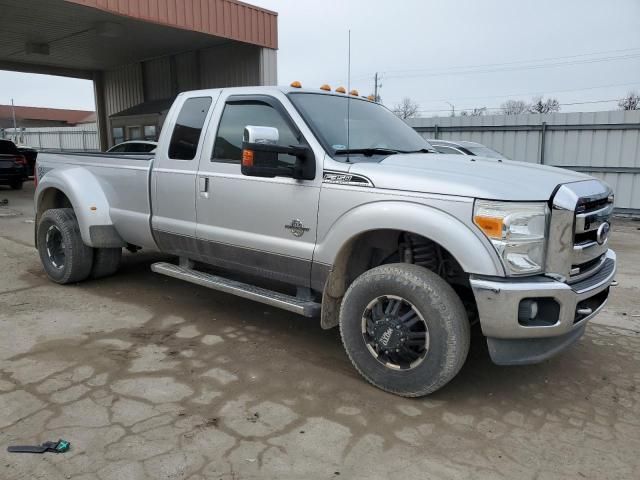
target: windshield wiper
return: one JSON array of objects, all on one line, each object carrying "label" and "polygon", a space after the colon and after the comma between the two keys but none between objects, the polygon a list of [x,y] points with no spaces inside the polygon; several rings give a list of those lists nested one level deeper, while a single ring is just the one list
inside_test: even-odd
[{"label": "windshield wiper", "polygon": [[418,150],[404,151],[398,151],[401,153],[411,154],[412,153],[435,153],[435,151],[424,148]]},{"label": "windshield wiper", "polygon": [[366,148],[348,149],[344,149],[336,150],[335,154],[339,155],[344,154],[362,154],[366,156],[372,156],[378,154],[385,154],[390,155],[400,153],[400,151],[392,149],[384,148],[379,148]]}]

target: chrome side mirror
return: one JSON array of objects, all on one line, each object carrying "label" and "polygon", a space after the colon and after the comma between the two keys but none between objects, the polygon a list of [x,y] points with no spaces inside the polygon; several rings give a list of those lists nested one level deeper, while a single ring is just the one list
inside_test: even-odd
[{"label": "chrome side mirror", "polygon": [[264,144],[277,145],[279,141],[279,132],[277,128],[272,127],[247,125],[244,129],[243,142],[255,144]]}]

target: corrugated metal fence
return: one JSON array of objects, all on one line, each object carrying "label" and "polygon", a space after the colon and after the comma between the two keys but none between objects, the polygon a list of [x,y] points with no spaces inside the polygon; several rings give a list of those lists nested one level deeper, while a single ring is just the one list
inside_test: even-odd
[{"label": "corrugated metal fence", "polygon": [[31,128],[19,129],[14,133],[13,129],[7,129],[0,132],[0,138],[9,139],[13,140],[16,144],[25,145],[43,150],[99,151],[100,147],[97,129],[95,122],[90,124],[84,124],[73,127],[53,127]]},{"label": "corrugated metal fence", "polygon": [[437,138],[445,140],[467,140],[481,143],[499,151],[511,159],[566,168],[587,173],[602,179],[614,189],[616,196],[616,207],[619,212],[640,214],[640,111],[607,111],[602,112],[508,115],[418,118],[407,120],[408,124],[426,138]]}]

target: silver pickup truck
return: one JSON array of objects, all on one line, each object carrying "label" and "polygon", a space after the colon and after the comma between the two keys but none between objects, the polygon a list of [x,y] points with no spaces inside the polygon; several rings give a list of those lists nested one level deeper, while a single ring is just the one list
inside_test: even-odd
[{"label": "silver pickup truck", "polygon": [[606,184],[589,176],[560,169],[497,159],[437,154],[427,142],[382,105],[353,95],[288,87],[254,87],[195,91],[180,94],[168,114],[155,155],[79,154],[41,154],[37,163],[36,216],[36,244],[48,278],[62,284],[110,275],[117,271],[123,250],[154,249],[178,257],[177,263],[153,263],[155,272],[319,319],[323,328],[339,327],[346,352],[357,370],[375,386],[402,396],[424,396],[442,387],[458,373],[468,354],[472,326],[479,324],[494,363],[505,365],[535,363],[546,359],[578,340],[589,322],[605,305],[616,270],[616,255],[607,248],[614,194]]}]

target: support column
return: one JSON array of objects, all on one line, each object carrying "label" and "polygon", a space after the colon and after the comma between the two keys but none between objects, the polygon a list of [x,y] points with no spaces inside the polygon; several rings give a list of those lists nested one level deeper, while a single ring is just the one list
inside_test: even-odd
[{"label": "support column", "polygon": [[111,142],[109,125],[105,102],[104,87],[104,73],[101,71],[97,71],[93,73],[94,92],[95,104],[99,146],[101,151],[105,151],[108,149]]}]

